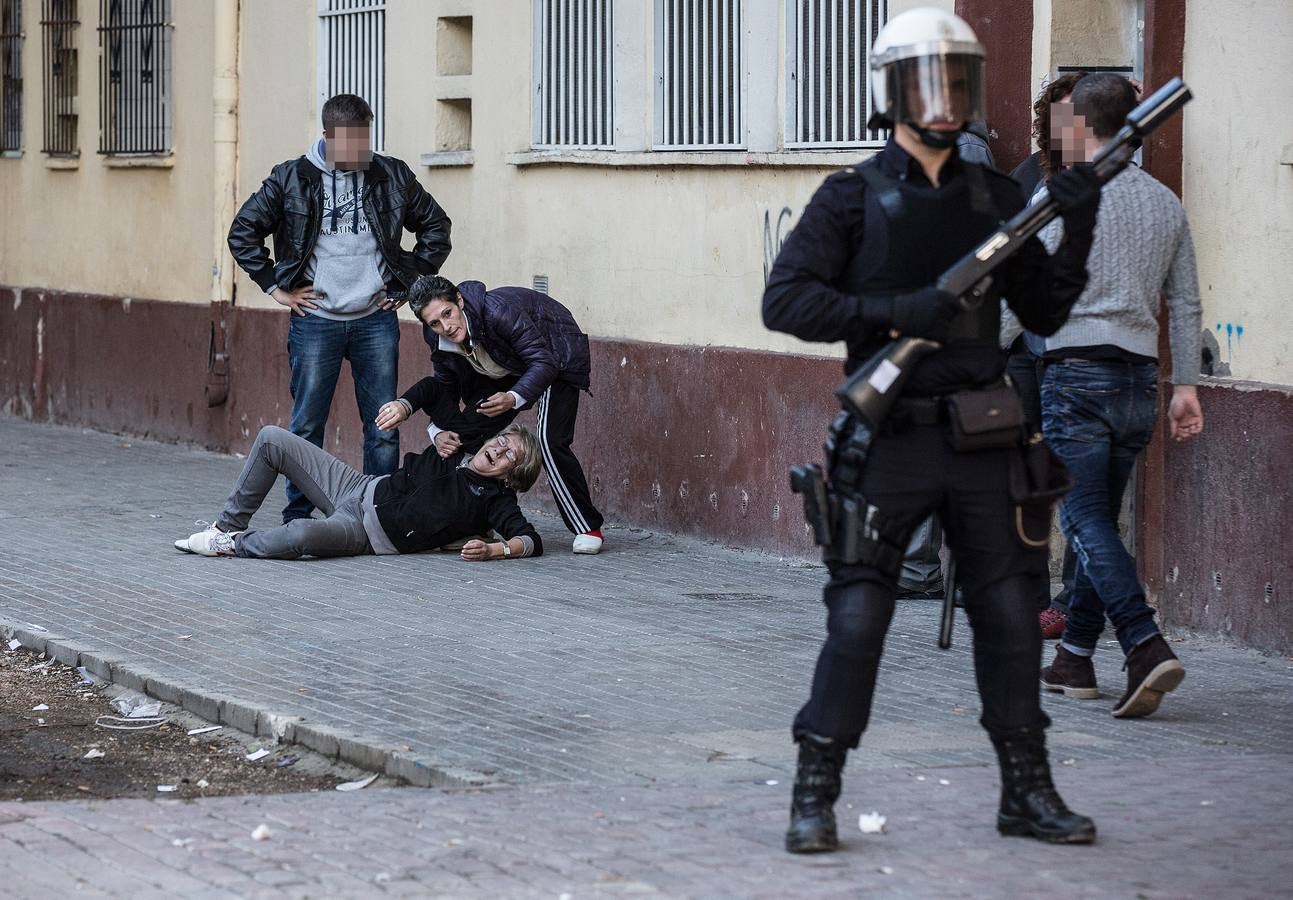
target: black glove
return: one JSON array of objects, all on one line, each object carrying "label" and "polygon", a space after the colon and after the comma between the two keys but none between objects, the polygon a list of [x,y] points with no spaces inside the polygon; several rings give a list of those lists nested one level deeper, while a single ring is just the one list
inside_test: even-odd
[{"label": "black glove", "polygon": [[892,301],[892,327],[904,336],[928,338],[940,342],[945,340],[950,322],[961,310],[957,296],[934,287],[928,287],[911,293],[895,296]]},{"label": "black glove", "polygon": [[1101,186],[1093,167],[1089,164],[1083,163],[1065,169],[1056,174],[1047,184],[1049,194],[1056,202],[1068,236],[1089,240],[1095,226]]}]

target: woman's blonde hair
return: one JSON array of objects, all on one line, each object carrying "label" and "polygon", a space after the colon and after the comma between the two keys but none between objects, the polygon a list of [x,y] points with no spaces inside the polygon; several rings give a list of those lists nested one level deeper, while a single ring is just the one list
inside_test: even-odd
[{"label": "woman's blonde hair", "polygon": [[528,428],[519,424],[511,424],[501,435],[516,434],[521,445],[522,457],[508,475],[508,484],[517,492],[526,492],[534,485],[542,468],[542,454],[538,440]]}]

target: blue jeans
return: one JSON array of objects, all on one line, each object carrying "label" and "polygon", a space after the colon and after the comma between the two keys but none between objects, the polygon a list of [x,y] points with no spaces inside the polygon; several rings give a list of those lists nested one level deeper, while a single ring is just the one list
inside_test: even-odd
[{"label": "blue jeans", "polygon": [[1070,601],[1068,622],[1061,642],[1068,651],[1087,656],[1093,653],[1107,615],[1125,654],[1159,633],[1136,572],[1135,562],[1120,538],[1117,523],[1123,495],[1136,460],[1153,435],[1157,409],[1157,365],[1078,360],[1059,361],[1047,367],[1042,384],[1043,433],[1049,444],[1070,470],[1076,485],[1062,502],[1060,524],[1078,559]]},{"label": "blue jeans", "polygon": [[[359,319],[339,322],[313,315],[291,316],[288,344],[293,404],[289,430],[322,448],[327,421],[343,359],[350,361],[359,413],[363,424],[363,473],[370,475],[386,475],[399,466],[399,439],[397,430],[380,431],[374,424],[380,405],[396,398],[399,332],[396,312],[382,310]],[[289,482],[287,486],[287,505],[283,511],[283,523],[309,516],[314,507],[301,491]]]}]

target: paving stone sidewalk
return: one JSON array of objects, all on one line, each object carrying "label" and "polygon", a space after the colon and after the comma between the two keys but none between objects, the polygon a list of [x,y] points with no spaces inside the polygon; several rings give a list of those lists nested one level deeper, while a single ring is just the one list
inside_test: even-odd
[{"label": "paving stone sidewalk", "polygon": [[[386,815],[466,822],[491,841],[481,873],[582,844],[598,832],[580,817],[622,795],[636,812],[626,842],[589,851],[603,861],[590,870],[531,881],[557,889],[565,881],[613,894],[638,883],[667,894],[751,894],[776,895],[809,864],[780,859],[762,877],[759,860],[779,845],[793,756],[787,724],[803,697],[823,629],[820,566],[624,528],[611,528],[603,555],[574,558],[558,520],[537,520],[551,553],[538,560],[471,565],[449,554],[296,562],[207,559],[178,554],[169,543],[213,516],[242,463],[230,456],[0,418],[0,540],[0,621],[27,629],[31,623],[160,682],[287,716],[378,746],[398,747],[442,770],[475,773],[506,786],[483,793],[366,792],[353,810],[334,797],[215,801],[171,807],[145,803],[4,805],[1,857],[81,847],[73,838],[43,844],[34,816],[54,829],[109,838],[142,822],[191,820],[224,836],[216,842],[237,857],[247,809],[305,824],[290,852],[270,844],[251,855],[297,866],[345,835],[345,816],[371,816],[373,837],[349,836],[359,853],[381,853]],[[1047,700],[1054,758],[1074,760],[1065,777],[1088,773],[1086,812],[1127,823],[1115,856],[1128,870],[1103,873],[1110,840],[1091,852],[1114,895],[1135,895],[1137,866],[1149,867],[1144,896],[1183,896],[1239,867],[1238,896],[1276,870],[1263,846],[1288,846],[1291,823],[1271,793],[1286,796],[1293,749],[1293,663],[1194,635],[1173,635],[1190,677],[1153,719],[1119,723],[1107,714],[1123,683],[1115,647],[1098,655],[1101,701]],[[850,789],[864,806],[876,795],[925,825],[893,832],[906,882],[869,886],[921,897],[919,871],[952,894],[984,897],[984,873],[1020,888],[1000,872],[1003,859],[1064,876],[1075,853],[998,840],[989,827],[995,779],[990,749],[979,727],[965,622],[950,653],[934,648],[938,603],[901,603],[887,646],[871,731],[850,764]],[[865,852],[811,863],[813,876],[839,890],[875,868]],[[1213,840],[1186,823],[1222,815],[1208,799],[1229,799]],[[392,826],[391,843],[420,858],[421,845]],[[937,801],[919,798],[939,776],[953,782]],[[489,894],[488,877],[444,883]],[[684,873],[715,875],[693,892]],[[273,523],[281,501],[276,493],[261,518]],[[352,889],[372,889],[366,874]]]}]

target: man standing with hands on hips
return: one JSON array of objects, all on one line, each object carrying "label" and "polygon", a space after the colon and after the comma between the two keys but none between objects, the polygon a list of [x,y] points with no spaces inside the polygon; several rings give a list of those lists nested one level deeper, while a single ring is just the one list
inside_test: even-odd
[{"label": "man standing with hands on hips", "polygon": [[[414,281],[421,275],[437,273],[450,251],[450,219],[403,161],[371,152],[373,111],[361,97],[340,93],[327,101],[322,108],[323,136],[302,156],[277,165],[259,189],[239,210],[229,231],[228,243],[235,260],[277,303],[292,309],[288,341],[293,403],[289,430],[321,448],[342,359],[349,359],[363,428],[363,472],[368,475],[390,474],[399,464],[399,433],[377,428],[378,407],[396,391],[399,332],[396,312]],[[295,485],[288,483],[284,523],[310,516],[314,506]],[[408,252],[400,247],[404,229],[416,234],[415,248]],[[263,242],[272,234],[274,251],[272,259]]]}]

